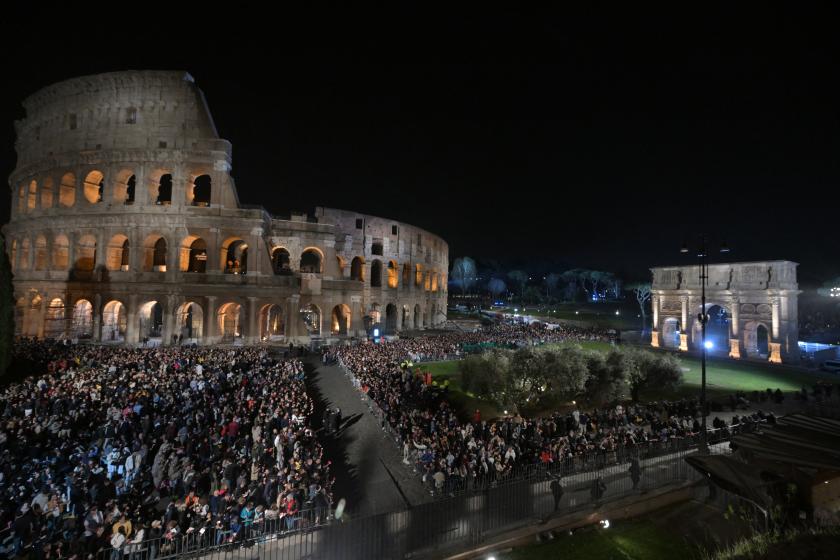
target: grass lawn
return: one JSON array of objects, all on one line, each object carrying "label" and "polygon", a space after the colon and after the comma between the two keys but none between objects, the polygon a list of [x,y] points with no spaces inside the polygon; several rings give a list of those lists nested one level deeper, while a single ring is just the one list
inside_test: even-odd
[{"label": "grass lawn", "polygon": [[616,521],[609,529],[594,527],[580,530],[571,535],[563,535],[548,543],[536,544],[516,549],[506,554],[496,556],[501,560],[552,560],[556,559],[571,560],[579,559],[584,560],[631,560],[640,559],[649,560],[681,558],[685,560],[696,556],[697,551],[695,547],[684,542],[665,527],[658,526],[647,519]]},{"label": "grass lawn", "polygon": [[624,330],[639,330],[641,326],[641,318],[638,317],[639,309],[635,301],[626,300],[619,302],[602,302],[546,304],[539,306],[492,308],[492,310],[507,313],[514,313],[515,308],[520,315],[528,315],[547,320],[558,320],[573,321],[603,328],[612,328]]},{"label": "grass lawn", "polygon": [[445,361],[441,362],[420,363],[419,367],[424,371],[429,370],[432,374],[433,380],[440,384],[449,379],[449,393],[448,400],[456,411],[460,410],[463,417],[470,417],[475,409],[479,409],[483,419],[490,419],[502,416],[504,411],[498,409],[492,404],[475,397],[470,393],[464,392],[460,385],[460,375],[458,371],[459,361]]}]

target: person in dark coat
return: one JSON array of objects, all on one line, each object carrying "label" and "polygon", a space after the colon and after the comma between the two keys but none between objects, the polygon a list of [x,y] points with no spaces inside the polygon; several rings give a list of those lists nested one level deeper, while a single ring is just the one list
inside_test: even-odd
[{"label": "person in dark coat", "polygon": [[560,503],[564,494],[564,490],[559,478],[553,478],[550,484],[550,488],[553,495],[554,501],[554,512],[558,511]]},{"label": "person in dark coat", "polygon": [[633,489],[636,490],[640,481],[641,475],[642,470],[638,458],[634,457],[631,461],[629,469],[629,473],[633,484]]}]

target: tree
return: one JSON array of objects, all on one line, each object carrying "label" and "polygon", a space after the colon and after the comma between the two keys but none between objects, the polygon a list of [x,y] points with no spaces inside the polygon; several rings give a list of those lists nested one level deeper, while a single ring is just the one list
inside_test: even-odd
[{"label": "tree", "polygon": [[459,371],[461,376],[461,384],[465,391],[473,393],[478,397],[488,400],[501,406],[507,405],[510,397],[507,393],[511,351],[496,349],[476,355],[469,356],[458,364]]},{"label": "tree", "polygon": [[555,349],[541,350],[541,363],[544,379],[543,399],[551,399],[555,401],[570,401],[583,394],[588,376],[587,359],[586,352],[577,344],[565,344]]},{"label": "tree", "polygon": [[524,292],[525,286],[529,278],[527,273],[521,270],[513,270],[508,273],[508,278],[518,287],[520,296],[520,301],[522,301],[524,297]]},{"label": "tree", "polygon": [[488,281],[487,288],[489,292],[490,292],[494,299],[500,294],[506,291],[507,287],[504,281],[498,278],[493,278]]},{"label": "tree", "polygon": [[635,283],[637,284],[632,284],[628,287],[633,291],[639,305],[642,319],[642,332],[645,333],[646,321],[646,304],[651,298],[651,283]]},{"label": "tree", "polygon": [[590,270],[585,270],[581,272],[584,288],[587,292],[590,300],[597,299],[599,296],[599,288],[603,281],[606,273],[600,271]]},{"label": "tree", "polygon": [[638,401],[639,395],[641,391],[650,387],[667,390],[674,390],[682,381],[682,370],[676,357],[671,354],[655,354],[648,351],[626,348],[622,350],[626,354],[623,365],[626,369],[625,376],[630,387],[632,401]]},{"label": "tree", "polygon": [[581,285],[581,269],[573,269],[563,272],[560,276],[565,285],[564,292],[564,299],[574,302],[575,301]]},{"label": "tree", "polygon": [[5,238],[0,233],[0,377],[4,374],[12,360],[14,325],[14,303],[11,267],[5,249]]},{"label": "tree", "polygon": [[585,386],[585,394],[588,400],[593,403],[601,404],[610,402],[621,397],[625,387],[625,373],[626,365],[624,361],[624,353],[612,350],[606,356],[600,351],[587,351],[586,356],[586,363],[588,374]]},{"label": "tree", "polygon": [[546,293],[547,297],[553,295],[554,292],[559,284],[561,277],[561,275],[557,273],[550,273],[545,277],[544,281],[546,288]]},{"label": "tree", "polygon": [[460,286],[463,295],[475,284],[476,278],[476,265],[474,260],[469,257],[462,257],[456,259],[453,264],[451,274],[451,278],[453,282]]}]

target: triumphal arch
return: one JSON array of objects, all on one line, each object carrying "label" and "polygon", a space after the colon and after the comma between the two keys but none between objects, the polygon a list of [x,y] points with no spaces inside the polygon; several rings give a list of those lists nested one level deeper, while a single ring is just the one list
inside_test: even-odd
[{"label": "triumphal arch", "polygon": [[[796,273],[797,263],[789,261],[765,261],[708,265],[708,278],[706,282],[707,348],[711,352],[738,359],[745,358],[762,359],[777,363],[798,361],[798,287]],[[699,265],[652,268],[652,284],[651,295],[653,314],[652,346],[678,349],[684,351],[699,350],[701,342],[701,324],[699,318],[702,312]]]}]

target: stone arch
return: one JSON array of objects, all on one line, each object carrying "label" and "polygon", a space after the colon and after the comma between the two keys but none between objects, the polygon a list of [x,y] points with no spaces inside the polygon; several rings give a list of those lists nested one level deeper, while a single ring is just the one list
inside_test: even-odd
[{"label": "stone arch", "polygon": [[93,307],[90,301],[86,299],[78,299],[73,307],[72,318],[72,337],[78,339],[90,339],[93,335]]},{"label": "stone arch", "polygon": [[430,291],[431,289],[431,278],[432,272],[430,271],[426,271],[424,282],[424,290],[426,291]]},{"label": "stone arch", "polygon": [[49,257],[46,237],[42,234],[39,234],[36,238],[34,249],[35,250],[34,257],[34,270],[39,271],[47,270],[49,267]]},{"label": "stone arch", "polygon": [[365,278],[364,269],[365,261],[363,257],[359,256],[354,257],[351,263],[351,279],[364,282]]},{"label": "stone arch", "polygon": [[322,269],[324,258],[322,251],[315,247],[307,247],[301,254],[299,271],[303,273],[323,273]]},{"label": "stone arch", "polygon": [[27,307],[24,319],[24,327],[23,334],[26,336],[30,336],[34,337],[39,336],[39,331],[41,326],[40,319],[41,308],[43,304],[43,298],[36,290],[29,293],[30,297]]},{"label": "stone arch", "polygon": [[112,300],[103,305],[102,316],[102,333],[101,340],[104,342],[120,342],[124,341],[127,327],[127,311],[125,305],[121,302],[117,300]]},{"label": "stone arch", "polygon": [[438,290],[438,284],[439,280],[438,276],[438,272],[434,271],[432,271],[431,276],[431,291],[433,292],[437,292]]},{"label": "stone arch", "polygon": [[402,284],[405,289],[410,285],[411,279],[411,267],[408,263],[404,263],[402,270]]},{"label": "stone arch", "polygon": [[309,303],[300,308],[300,314],[306,328],[310,336],[321,336],[321,311],[319,307],[313,303]]},{"label": "stone arch", "polygon": [[52,255],[52,266],[53,270],[67,270],[69,266],[69,241],[67,236],[63,234],[57,234],[53,240]]},{"label": "stone arch", "polygon": [[415,264],[415,278],[414,282],[416,287],[421,287],[423,283],[423,266],[420,264]]},{"label": "stone arch", "polygon": [[129,205],[134,204],[136,192],[136,177],[132,169],[122,169],[117,174],[113,189],[113,198],[116,203],[121,203],[125,205]]},{"label": "stone arch", "polygon": [[387,283],[389,288],[394,289],[398,288],[399,278],[399,268],[397,262],[393,260],[389,260],[387,270],[388,278]]},{"label": "stone arch", "polygon": [[40,199],[41,208],[44,209],[52,208],[55,196],[55,189],[52,177],[45,177],[42,182]]},{"label": "stone arch", "polygon": [[152,173],[150,177],[150,194],[152,202],[156,205],[171,205],[172,199],[173,181],[171,172],[159,169]]},{"label": "stone arch", "polygon": [[104,185],[104,174],[98,170],[91,170],[85,177],[83,184],[83,195],[88,202],[92,204],[96,204],[103,201]]},{"label": "stone arch", "polygon": [[207,174],[203,174],[196,177],[193,182],[191,190],[189,189],[191,196],[190,202],[192,206],[209,207],[211,203],[212,183],[211,176]]},{"label": "stone arch", "polygon": [[728,353],[730,348],[729,340],[731,329],[731,317],[729,309],[724,305],[716,303],[708,303],[706,306],[706,313],[708,317],[706,328],[706,340],[712,344],[709,350],[716,351],[722,351]]},{"label": "stone arch", "polygon": [[29,183],[27,194],[27,200],[26,207],[29,212],[33,211],[37,208],[38,194],[38,188],[37,181],[33,180]]},{"label": "stone arch", "polygon": [[370,283],[370,287],[382,287],[382,263],[379,259],[374,259],[371,264]]},{"label": "stone arch", "polygon": [[396,304],[390,303],[386,305],[386,311],[385,332],[388,334],[392,334],[396,333],[397,329],[397,323],[398,317]]},{"label": "stone arch", "polygon": [[73,172],[67,172],[62,176],[59,188],[59,205],[66,208],[73,207],[75,203],[76,191],[76,178]]},{"label": "stone arch", "polygon": [[204,313],[203,309],[197,302],[188,301],[179,306],[176,315],[177,324],[175,334],[181,337],[182,341],[192,340],[197,341],[201,339],[203,335]]},{"label": "stone arch", "polygon": [[47,307],[44,319],[44,338],[60,338],[65,334],[66,328],[65,306],[64,301],[60,298],[56,297],[51,299]]},{"label": "stone arch", "polygon": [[195,235],[190,235],[184,239],[181,245],[180,264],[180,270],[183,272],[190,272],[205,273],[207,262],[207,244],[205,240]]},{"label": "stone arch", "polygon": [[130,244],[127,236],[123,234],[117,234],[112,237],[108,243],[106,257],[106,268],[110,271],[129,271]]},{"label": "stone arch", "polygon": [[18,267],[19,271],[24,271],[29,270],[30,266],[31,242],[28,237],[24,237],[21,242],[20,249],[20,253]]},{"label": "stone arch", "polygon": [[672,317],[666,317],[662,323],[662,345],[667,348],[680,348],[680,337],[681,327],[679,319]]},{"label": "stone arch", "polygon": [[415,329],[419,329],[422,328],[422,312],[420,304],[416,304],[414,308],[413,324]]},{"label": "stone arch", "polygon": [[223,242],[220,251],[220,261],[223,272],[229,274],[243,274],[247,273],[248,244],[240,237],[230,237]]},{"label": "stone arch", "polygon": [[230,302],[222,305],[217,313],[218,327],[223,340],[228,340],[241,336],[240,329],[240,323],[241,307],[240,303]]},{"label": "stone arch", "polygon": [[760,321],[748,321],[743,328],[742,333],[744,349],[748,357],[757,358],[768,359],[770,354],[769,344],[770,340],[770,330],[764,322]]},{"label": "stone arch", "polygon": [[288,275],[292,273],[292,270],[290,264],[290,253],[286,248],[277,246],[273,249],[271,255],[272,263],[272,267],[275,275]]},{"label": "stone arch", "polygon": [[368,313],[368,317],[369,317],[372,325],[381,323],[381,306],[377,303],[373,302],[370,306]]},{"label": "stone arch", "polygon": [[265,304],[260,310],[259,322],[260,326],[260,341],[269,341],[281,339],[285,334],[285,317],[282,307],[278,304]]},{"label": "stone arch", "polygon": [[93,271],[95,266],[96,256],[96,238],[91,234],[86,234],[79,237],[75,246],[75,257],[74,270],[79,271]]},{"label": "stone arch", "polygon": [[345,336],[350,332],[351,314],[350,306],[343,304],[335,305],[332,311],[331,324],[331,334],[341,336]]},{"label": "stone arch", "polygon": [[165,238],[157,233],[147,236],[144,242],[144,261],[143,270],[147,272],[165,272],[167,269],[168,246]]},{"label": "stone arch", "polygon": [[22,214],[25,212],[27,200],[27,188],[25,184],[20,184],[18,191],[18,201],[17,210],[18,214]]},{"label": "stone arch", "polygon": [[140,307],[138,314],[138,335],[141,339],[146,338],[162,338],[164,312],[163,305],[155,300],[144,302]]}]

